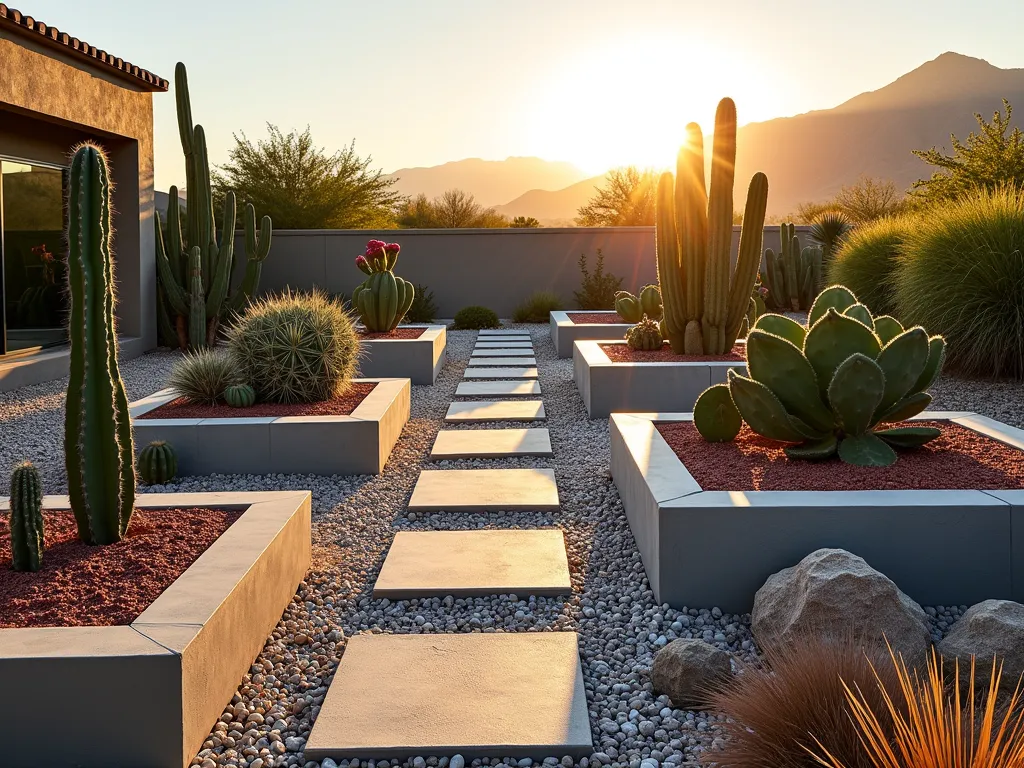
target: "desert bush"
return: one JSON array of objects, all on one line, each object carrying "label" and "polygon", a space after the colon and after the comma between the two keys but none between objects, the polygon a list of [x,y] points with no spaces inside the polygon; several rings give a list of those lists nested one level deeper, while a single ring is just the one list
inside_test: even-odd
[{"label": "desert bush", "polygon": [[820,768],[810,750],[826,750],[840,760],[845,768],[872,768],[852,721],[845,686],[860,689],[872,706],[884,706],[884,691],[894,694],[898,689],[898,677],[884,650],[863,648],[851,638],[817,639],[807,638],[796,644],[764,652],[763,666],[745,668],[722,688],[706,694],[709,708],[726,716],[728,720],[720,725],[724,742],[722,750],[707,754],[707,761],[731,768]]},{"label": "desert bush", "polygon": [[581,254],[578,262],[581,275],[581,285],[579,291],[574,291],[574,296],[579,309],[584,310],[609,310],[613,308],[615,297],[615,293],[621,289],[623,279],[604,272],[604,257],[602,251],[599,247],[597,251],[596,269],[590,273],[586,254]]},{"label": "desert bush", "polygon": [[[859,226],[847,234],[830,260],[827,267],[827,283],[845,285],[871,310],[872,315],[895,315],[897,311],[894,284],[894,272],[900,256],[900,248],[909,233],[916,225],[914,220],[905,216],[884,218]],[[930,333],[942,333],[927,324]]]},{"label": "desert bush", "polygon": [[229,352],[244,378],[255,390],[259,400],[287,403],[323,401],[343,394],[349,389],[359,355],[359,340],[350,317],[341,306],[318,290],[308,295],[288,293],[262,299],[252,304],[229,331]]},{"label": "desert bush", "polygon": [[453,330],[475,330],[496,328],[500,327],[500,322],[496,313],[488,308],[480,306],[468,306],[458,311],[455,316]]},{"label": "desert bush", "polygon": [[930,332],[945,335],[947,344],[947,366],[968,375],[1024,378],[1024,191],[1002,190],[986,192],[930,208],[920,219],[920,225],[909,230],[896,273],[895,294],[902,320],[926,326]]},{"label": "desert bush", "polygon": [[434,294],[426,285],[416,284],[413,302],[404,319],[405,323],[429,323],[433,321],[437,314],[438,308],[434,300]]},{"label": "desert bush", "polygon": [[550,321],[549,312],[561,309],[563,305],[561,298],[555,293],[548,291],[538,291],[531,295],[514,309],[512,318],[515,323],[544,323]]},{"label": "desert bush", "polygon": [[168,377],[168,385],[189,400],[198,403],[214,404],[220,399],[228,386],[244,382],[243,374],[234,360],[224,351],[211,348],[199,348],[185,353],[181,360],[174,365]]}]

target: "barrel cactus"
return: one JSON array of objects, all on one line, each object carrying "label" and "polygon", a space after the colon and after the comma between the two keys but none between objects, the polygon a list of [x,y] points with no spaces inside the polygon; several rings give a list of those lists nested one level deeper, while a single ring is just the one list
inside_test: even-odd
[{"label": "barrel cactus", "polygon": [[235,408],[248,408],[253,406],[256,401],[256,394],[254,388],[247,384],[233,384],[225,389],[223,393],[223,398],[228,405]]},{"label": "barrel cactus", "polygon": [[770,248],[765,251],[765,270],[763,277],[769,292],[768,298],[773,308],[785,311],[800,311],[809,309],[823,284],[823,250],[821,246],[810,246],[802,247],[793,224],[784,223],[779,226],[781,247],[778,254]]},{"label": "barrel cactus", "polygon": [[692,355],[722,355],[730,352],[741,330],[760,263],[769,182],[763,172],[753,175],[748,190],[736,265],[733,270],[730,257],[733,225],[733,194],[737,120],[735,104],[728,97],[720,102],[716,114],[710,189],[706,191],[703,134],[696,122],[686,126],[687,140],[678,155],[676,176],[666,172],[660,177],[657,195],[656,238],[658,275],[664,309],[664,329],[674,352]]},{"label": "barrel cactus", "polygon": [[167,483],[177,475],[177,457],[172,445],[164,441],[152,441],[140,453],[138,459],[138,466],[139,474],[147,485],[162,485]]},{"label": "barrel cactus", "polygon": [[918,447],[939,436],[938,428],[922,426],[888,426],[920,414],[933,399],[926,391],[939,376],[946,348],[942,336],[930,336],[920,326],[907,329],[890,316],[873,317],[847,288],[833,285],[818,296],[809,314],[808,328],[783,315],[767,314],[759,318],[747,338],[748,378],[729,371],[728,383],[716,385],[703,392],[694,407],[694,424],[707,441],[730,441],[740,432],[740,418],[758,435],[789,444],[784,450],[790,458],[823,459],[837,454],[844,462],[864,466],[889,466],[898,459],[894,449]]},{"label": "barrel cactus", "polygon": [[631,349],[641,351],[653,351],[660,350],[663,344],[663,338],[658,322],[648,317],[644,317],[641,321],[627,330],[625,337],[627,344]]},{"label": "barrel cactus", "polygon": [[356,259],[357,267],[370,277],[354,289],[351,303],[356,309],[361,321],[369,332],[387,333],[394,330],[412,305],[415,295],[415,290],[412,284],[397,276],[393,272],[401,247],[396,243],[387,243],[372,239],[367,245],[365,252]]},{"label": "barrel cactus", "polygon": [[119,541],[126,531],[134,509],[135,489],[134,452],[128,401],[118,368],[111,236],[110,183],[106,155],[96,145],[84,144],[77,149],[71,163],[68,200],[68,270],[70,366],[65,415],[65,458],[70,504],[78,526],[79,538],[90,544],[109,544]]},{"label": "barrel cactus", "polygon": [[15,468],[12,474],[10,492],[10,515],[9,520],[11,540],[12,565],[14,570],[35,572],[41,568],[44,542],[44,527],[42,513],[42,497],[41,484],[38,472],[32,463],[24,462]]},{"label": "barrel cactus", "polygon": [[661,293],[657,285],[647,285],[642,288],[637,297],[627,291],[619,291],[615,293],[615,301],[614,308],[621,318],[628,323],[639,323],[646,316],[656,321],[661,319],[663,311]]}]

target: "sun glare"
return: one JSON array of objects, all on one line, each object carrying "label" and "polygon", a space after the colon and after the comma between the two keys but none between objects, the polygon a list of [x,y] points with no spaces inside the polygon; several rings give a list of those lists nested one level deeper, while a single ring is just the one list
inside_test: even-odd
[{"label": "sun glare", "polygon": [[531,145],[538,156],[570,160],[586,172],[596,174],[621,165],[661,168],[670,167],[681,144],[685,141],[685,125],[697,121],[707,137],[711,135],[717,101],[729,95],[737,102],[740,124],[774,117],[766,72],[751,66],[741,55],[725,46],[680,44],[678,40],[651,38],[640,41],[616,41],[581,55],[566,57],[560,70],[553,72],[545,91],[538,95],[538,110],[531,120]]}]

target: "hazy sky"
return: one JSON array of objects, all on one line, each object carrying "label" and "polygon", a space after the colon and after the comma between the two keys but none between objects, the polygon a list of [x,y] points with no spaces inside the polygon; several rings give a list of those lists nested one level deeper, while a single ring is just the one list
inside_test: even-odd
[{"label": "hazy sky", "polygon": [[[833,106],[863,91],[875,89],[947,50],[983,58],[1000,67],[1024,67],[1024,0],[737,0],[692,2],[681,0],[376,0],[297,1],[175,0],[171,3],[106,0],[18,0],[20,10],[171,80],[178,59],[188,66],[195,119],[206,127],[212,163],[225,161],[233,130],[262,138],[268,121],[286,130],[311,125],[315,142],[334,151],[355,139],[357,151],[386,171],[471,157],[498,159],[520,154],[569,161],[594,174],[620,164],[665,165],[672,161],[686,122],[697,119],[708,131],[718,97],[729,95],[736,99],[741,124]],[[184,178],[172,93],[155,95],[157,187],[161,189]]]}]

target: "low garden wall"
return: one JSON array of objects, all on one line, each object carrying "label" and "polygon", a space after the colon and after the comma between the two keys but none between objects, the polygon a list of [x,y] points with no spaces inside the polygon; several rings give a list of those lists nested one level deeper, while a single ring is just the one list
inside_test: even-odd
[{"label": "low garden wall", "polygon": [[[433,293],[440,318],[451,318],[461,308],[474,303],[492,308],[500,317],[509,317],[517,304],[536,291],[551,290],[563,298],[566,308],[574,308],[573,293],[580,285],[579,254],[586,253],[590,270],[596,267],[596,249],[603,249],[606,271],[623,278],[623,289],[635,291],[644,284],[656,282],[654,227],[599,228],[348,230],[318,230],[274,231],[271,253],[263,267],[260,287],[263,292],[279,291],[287,287],[306,290],[319,287],[329,292],[348,295],[365,277],[354,265],[354,257],[362,252],[368,239],[380,239],[397,242],[403,247],[396,272],[409,281],[427,286]],[[780,248],[778,226],[767,226],[764,233],[764,247]],[[733,256],[738,246],[739,227],[733,227]],[[237,281],[244,269],[244,257],[236,261]],[[802,242],[807,240],[806,227],[799,227]],[[242,254],[243,242],[240,237],[236,246]]]}]

